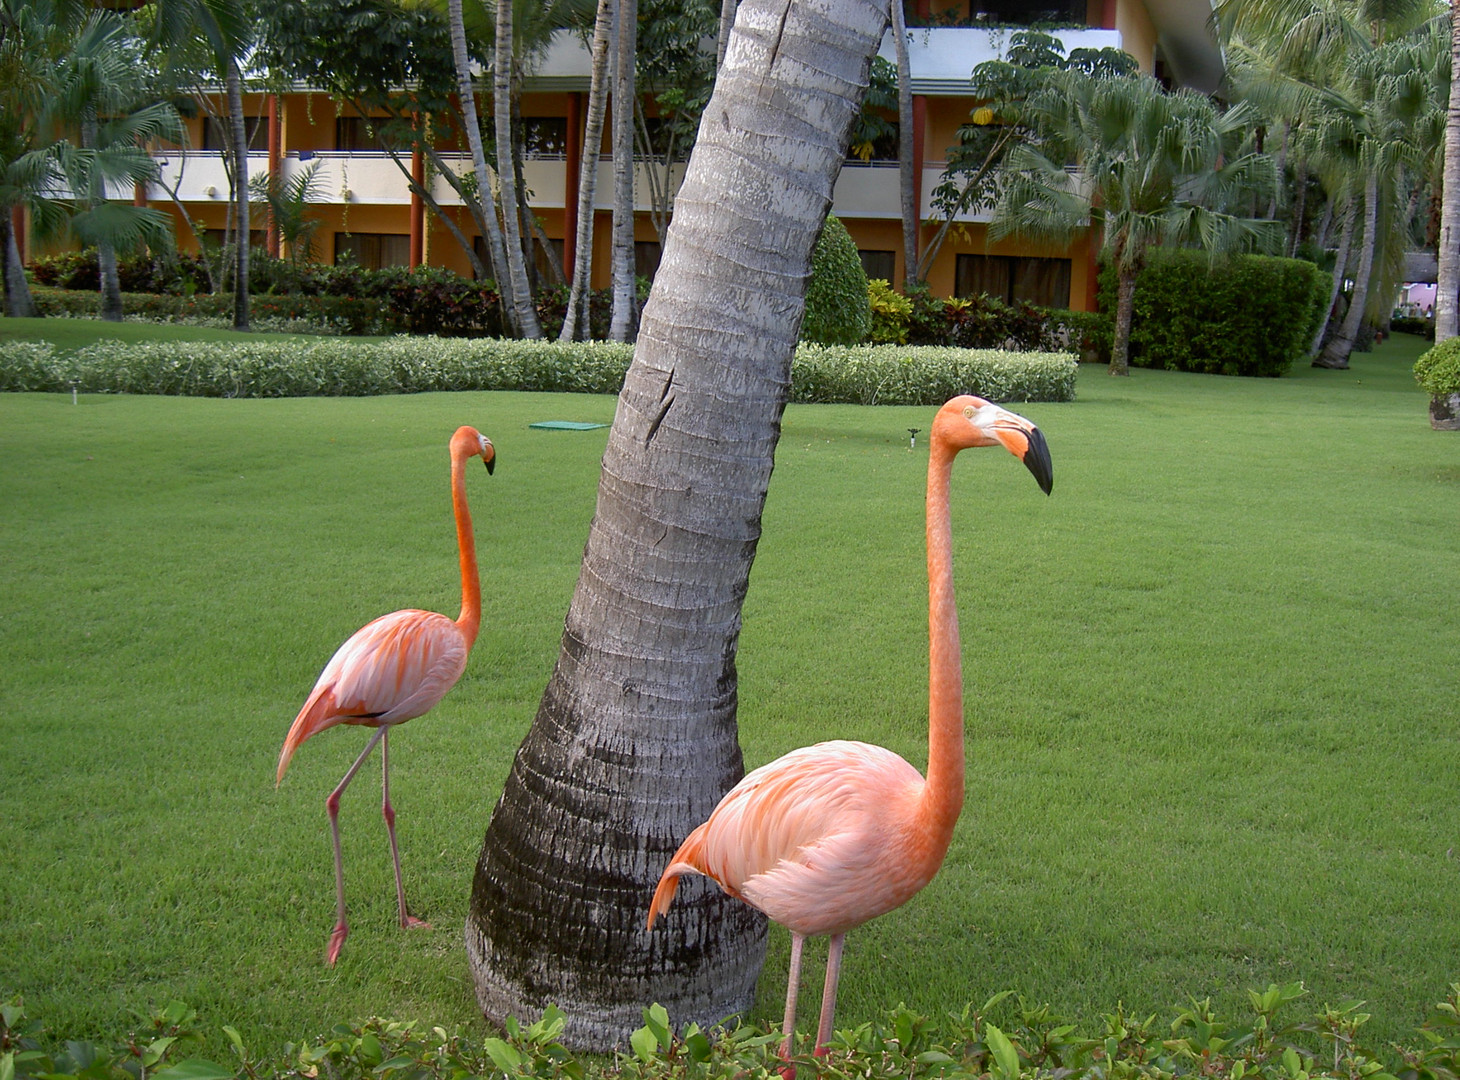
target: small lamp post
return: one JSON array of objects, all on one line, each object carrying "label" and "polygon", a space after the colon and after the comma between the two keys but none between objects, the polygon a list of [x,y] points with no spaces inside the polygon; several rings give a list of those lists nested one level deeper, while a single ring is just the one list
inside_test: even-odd
[{"label": "small lamp post", "polygon": [[910,437],[909,450],[911,451],[915,448],[916,440],[916,435],[922,430],[918,428],[907,428]]}]

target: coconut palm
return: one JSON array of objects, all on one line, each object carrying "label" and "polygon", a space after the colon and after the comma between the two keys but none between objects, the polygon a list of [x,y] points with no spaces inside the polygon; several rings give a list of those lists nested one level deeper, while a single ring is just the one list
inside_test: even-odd
[{"label": "coconut palm", "polygon": [[[31,152],[46,162],[43,194],[56,206],[64,209],[67,228],[84,243],[96,246],[101,279],[101,318],[117,321],[122,319],[122,301],[117,271],[117,252],[145,243],[165,247],[171,244],[170,219],[155,209],[132,205],[134,187],[154,181],[159,169],[144,147],[157,139],[180,139],[183,130],[176,109],[168,102],[153,100],[151,73],[143,59],[142,44],[126,18],[105,9],[89,14],[67,51],[57,59],[41,122],[57,137],[47,148]],[[79,142],[69,138],[69,131],[79,132]]]},{"label": "coconut palm", "polygon": [[223,83],[227,107],[233,208],[236,237],[234,276],[234,329],[249,330],[250,192],[248,170],[248,139],[243,107],[243,64],[253,45],[254,21],[247,0],[154,0],[151,44],[162,52],[175,49],[186,50],[200,45],[205,48],[215,76]]},{"label": "coconut palm", "polygon": [[1451,44],[1451,80],[1447,104],[1447,117],[1443,161],[1443,189],[1440,231],[1438,242],[1438,276],[1435,309],[1435,339],[1438,343],[1460,334],[1460,319],[1457,315],[1457,300],[1460,296],[1460,79],[1454,76],[1460,69],[1460,0],[1452,0],[1450,16]]},{"label": "coconut palm", "polygon": [[1448,42],[1436,17],[1444,9],[1436,0],[1225,0],[1215,5],[1215,21],[1236,74],[1235,91],[1292,127],[1292,159],[1322,182],[1334,211],[1346,221],[1344,236],[1351,239],[1351,250],[1337,253],[1334,290],[1348,276],[1355,284],[1342,322],[1315,337],[1315,366],[1345,368],[1364,319],[1374,317],[1396,284],[1409,236],[1410,207],[1433,167],[1448,87],[1442,58]]},{"label": "coconut palm", "polygon": [[[691,886],[682,916],[665,936],[643,934],[656,878],[676,846],[742,775],[735,733],[735,661],[740,622],[804,304],[806,275],[873,56],[888,20],[887,0],[743,1],[707,115],[676,204],[662,265],[647,304],[606,451],[597,507],[555,670],[487,830],[474,882],[465,941],[479,1000],[488,1016],[528,1015],[555,1001],[571,1019],[565,1038],[602,1049],[622,1044],[641,1021],[642,1002],[659,1001],[679,1020],[713,1023],[750,1005],[763,954],[764,922],[755,911],[708,888]],[[816,64],[772,63],[778,47],[783,55],[816,56]]]},{"label": "coconut palm", "polygon": [[1095,229],[1117,277],[1117,302],[1110,374],[1126,375],[1136,279],[1148,251],[1157,244],[1198,245],[1215,254],[1276,245],[1281,239],[1280,225],[1239,215],[1232,210],[1241,195],[1272,185],[1272,160],[1243,148],[1250,112],[1242,106],[1223,112],[1207,96],[1184,90],[1167,93],[1151,77],[1096,78],[1079,71],[1053,71],[1024,105],[1024,118],[1039,139],[1010,149],[988,233],[993,241],[1012,235],[1064,245],[1088,229]]}]

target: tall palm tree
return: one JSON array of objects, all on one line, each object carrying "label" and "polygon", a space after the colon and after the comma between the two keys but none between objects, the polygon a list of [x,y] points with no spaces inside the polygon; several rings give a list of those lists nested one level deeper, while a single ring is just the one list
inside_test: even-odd
[{"label": "tall palm tree", "polygon": [[[1218,32],[1240,76],[1237,91],[1293,125],[1292,157],[1321,180],[1336,211],[1354,213],[1351,268],[1355,287],[1340,325],[1320,330],[1314,366],[1346,368],[1363,320],[1386,302],[1409,232],[1405,211],[1418,177],[1430,172],[1429,152],[1435,147],[1444,67],[1437,52],[1439,0],[1220,0],[1213,8]],[[1346,275],[1346,260],[1340,256],[1333,271],[1340,284]]]},{"label": "tall palm tree", "polygon": [[1096,230],[1118,279],[1111,375],[1128,374],[1129,344],[1136,280],[1150,247],[1165,244],[1198,244],[1214,254],[1274,245],[1281,241],[1281,227],[1275,222],[1254,220],[1231,211],[1241,195],[1272,185],[1272,160],[1244,148],[1250,111],[1241,106],[1223,113],[1207,96],[1184,90],[1168,93],[1150,76],[1096,78],[1076,70],[1053,70],[1024,106],[1025,121],[1038,133],[1038,141],[1013,146],[1005,162],[1003,187],[993,210],[989,231],[992,241],[1013,235],[1064,245],[1088,229]]},{"label": "tall palm tree", "polygon": [[[474,188],[471,193],[479,207],[477,216],[485,229],[492,272],[499,291],[511,289],[511,280],[502,233],[498,221],[491,173],[487,164],[476,103],[475,88],[468,45],[462,0],[447,0],[447,13],[463,128],[473,163]],[[503,304],[504,310],[515,325],[516,303]]]},{"label": "tall palm tree", "polygon": [[[693,886],[668,933],[650,937],[642,931],[654,884],[676,846],[743,773],[735,731],[737,637],[804,304],[804,282],[871,63],[889,17],[886,0],[744,1],[678,201],[605,453],[597,506],[556,667],[486,832],[468,914],[467,951],[479,999],[487,1016],[526,1015],[556,1001],[570,1017],[567,1039],[602,1049],[625,1043],[646,1000],[662,1002],[678,1020],[713,1023],[750,1005],[763,954],[764,922],[753,910],[705,887]],[[782,56],[816,56],[815,64],[772,62]]]},{"label": "tall palm tree", "polygon": [[498,0],[496,6],[493,83],[494,109],[494,124],[499,180],[501,186],[503,241],[507,264],[514,321],[523,337],[536,340],[543,336],[537,317],[524,259],[513,132],[513,70],[514,62],[513,1]]},{"label": "tall palm tree", "polygon": [[43,214],[47,205],[41,196],[48,174],[44,160],[31,156],[41,137],[41,119],[54,92],[55,62],[69,39],[51,3],[0,0],[0,250],[7,317],[29,317],[37,314],[21,260],[18,240],[12,228],[12,210],[20,208]]},{"label": "tall palm tree", "polygon": [[1447,104],[1447,116],[1443,163],[1443,187],[1440,232],[1438,242],[1438,276],[1435,309],[1435,339],[1437,343],[1460,334],[1460,316],[1456,313],[1460,302],[1460,76],[1460,0],[1452,0],[1450,15],[1451,80]]},{"label": "tall palm tree", "polygon": [[633,339],[637,313],[634,247],[635,200],[634,123],[637,96],[635,75],[637,16],[637,0],[616,0],[614,27],[614,58],[612,102],[612,133],[614,190],[612,224],[612,301],[609,338],[620,343]]},{"label": "tall palm tree", "polygon": [[[56,62],[52,90],[43,114],[52,131],[79,130],[79,144],[62,135],[41,153],[49,161],[48,193],[54,201],[67,204],[67,226],[82,242],[97,247],[101,284],[101,318],[113,321],[122,320],[122,300],[117,269],[117,252],[144,243],[167,247],[171,239],[169,219],[156,209],[131,205],[130,195],[136,185],[153,181],[159,169],[144,147],[153,140],[181,138],[182,128],[176,109],[168,102],[152,100],[151,76],[142,58],[142,45],[126,19],[114,12],[101,9],[90,14],[67,50]],[[110,195],[121,189],[128,197],[114,201]]]},{"label": "tall palm tree", "polygon": [[594,25],[591,48],[591,71],[578,184],[577,230],[569,296],[560,338],[563,342],[587,337],[590,280],[597,176],[600,161],[603,126],[608,94],[609,48],[611,43],[613,20],[613,0],[599,0]]},{"label": "tall palm tree", "polygon": [[243,63],[253,43],[254,20],[247,0],[155,0],[152,44],[159,49],[187,48],[200,41],[207,49],[214,71],[223,83],[228,112],[233,210],[236,232],[234,279],[234,329],[249,330],[250,316],[249,274],[250,244],[250,193],[248,171],[248,134],[243,108]]}]

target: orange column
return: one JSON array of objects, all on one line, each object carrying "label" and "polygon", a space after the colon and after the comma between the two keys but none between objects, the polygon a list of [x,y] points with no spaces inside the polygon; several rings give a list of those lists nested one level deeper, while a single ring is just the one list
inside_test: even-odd
[{"label": "orange column", "polygon": [[[412,269],[424,263],[425,233],[424,202],[417,190],[412,188],[410,204],[410,243],[409,262]],[[424,155],[417,146],[412,153],[411,173],[412,179],[417,188],[424,187],[425,178]]]},{"label": "orange column", "polygon": [[[270,95],[267,99],[267,136],[269,171],[272,185],[282,188],[282,160],[283,156],[282,143],[282,128],[279,110],[279,99],[277,95]],[[271,212],[268,217],[266,237],[266,251],[272,257],[277,258],[281,257],[281,239],[277,223]]]},{"label": "orange column", "polygon": [[583,119],[583,105],[585,96],[581,91],[568,94],[567,105],[567,136],[564,189],[564,243],[563,266],[565,271],[571,278],[576,255],[576,236],[578,225],[578,182],[582,165]]}]

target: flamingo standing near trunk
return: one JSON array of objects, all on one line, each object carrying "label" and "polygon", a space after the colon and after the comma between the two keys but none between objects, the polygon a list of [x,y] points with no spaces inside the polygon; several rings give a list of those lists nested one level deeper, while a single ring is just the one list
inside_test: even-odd
[{"label": "flamingo standing near trunk", "polygon": [[823,1055],[831,1032],[845,932],[903,904],[931,880],[944,859],[965,796],[961,659],[952,569],[949,487],[954,456],[968,447],[1004,446],[1023,461],[1047,495],[1052,488],[1052,468],[1044,436],[1029,420],[976,397],[959,395],[942,406],[932,426],[926,501],[930,644],[929,671],[929,749],[927,778],[889,749],[842,739],[795,750],[745,776],[681,845],[662,874],[649,907],[648,928],[669,908],[681,875],[699,874],[711,877],[729,894],[745,901],[791,930],[791,953],[781,1054],[790,1060],[804,938],[831,935],[815,1053]]},{"label": "flamingo standing near trunk", "polygon": [[400,923],[403,928],[428,925],[407,912],[388,784],[388,733],[393,726],[422,715],[434,707],[460,678],[480,626],[481,600],[473,530],[465,492],[465,462],[479,456],[491,474],[496,452],[490,440],[470,426],[461,426],[450,440],[452,501],[457,533],[462,590],[462,611],[456,620],[427,610],[405,609],[377,618],[352,635],[328,662],[286,736],[277,768],[276,785],[281,782],[294,751],[312,735],[339,724],[369,725],[377,730],[326,801],[332,834],[337,897],[337,921],[330,938],[326,962],[335,964],[348,933],[338,815],[340,797],[378,741],[382,751],[382,812],[386,823],[393,862]]}]

